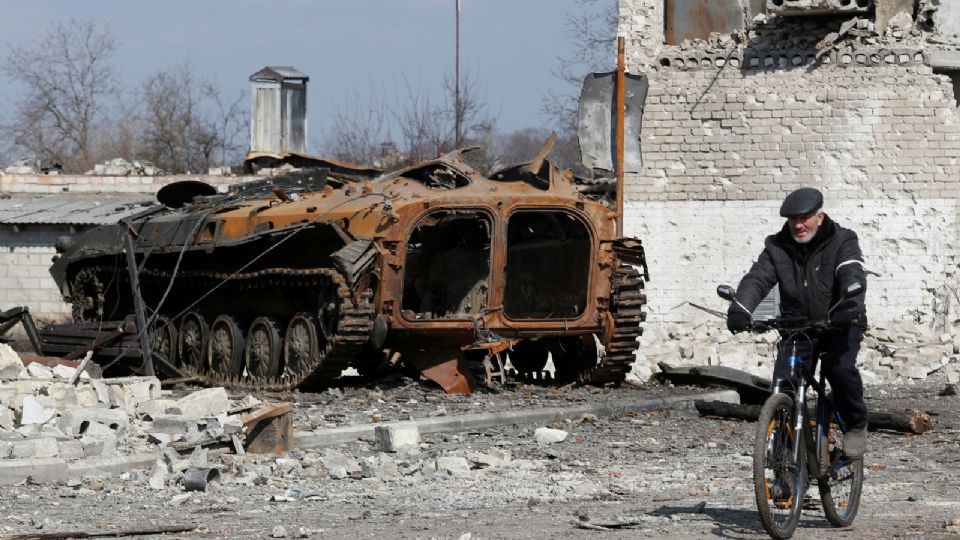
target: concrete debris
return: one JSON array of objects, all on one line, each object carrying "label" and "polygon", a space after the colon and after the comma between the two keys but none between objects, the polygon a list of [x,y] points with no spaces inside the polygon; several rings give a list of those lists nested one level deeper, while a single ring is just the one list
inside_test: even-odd
[{"label": "concrete debris", "polygon": [[87,171],[85,175],[112,176],[155,176],[165,174],[163,170],[146,162],[135,161],[131,163],[121,158],[115,158],[104,163],[95,165],[93,170]]},{"label": "concrete debris", "polygon": [[545,427],[540,427],[535,430],[534,435],[536,440],[539,445],[546,445],[562,442],[568,437],[568,432],[562,430]]},{"label": "concrete debris", "polygon": [[[721,366],[740,370],[759,377],[771,378],[776,352],[777,333],[773,331],[762,334],[742,333],[732,336],[720,320],[711,320],[685,330],[674,328],[672,332],[660,331],[655,327],[648,329],[640,339],[641,345],[628,380],[646,381],[660,371],[658,364],[662,362],[674,366]],[[895,323],[873,322],[865,336],[858,359],[858,364],[865,384],[878,384],[905,379],[922,380],[937,372],[960,379],[960,332],[945,332],[909,321]]]},{"label": "concrete debris", "polygon": [[407,449],[416,448],[421,441],[419,429],[416,423],[412,422],[406,422],[383,426],[377,426],[375,429],[375,439],[380,450],[386,452],[396,452]]},{"label": "concrete debris", "polygon": [[0,381],[6,381],[15,380],[21,377],[25,370],[25,367],[16,352],[8,345],[4,343],[0,343]]}]

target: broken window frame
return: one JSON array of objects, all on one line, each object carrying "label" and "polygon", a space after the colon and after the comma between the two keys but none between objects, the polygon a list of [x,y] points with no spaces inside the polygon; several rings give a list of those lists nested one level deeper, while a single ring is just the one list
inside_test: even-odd
[{"label": "broken window frame", "polygon": [[[415,324],[445,323],[456,321],[469,321],[485,314],[485,310],[491,303],[491,285],[493,281],[493,265],[496,254],[495,242],[498,219],[489,209],[481,207],[433,207],[418,217],[406,235],[402,257],[403,262],[401,275],[399,276],[401,284],[399,314],[404,321]],[[470,313],[454,312],[450,315],[438,317],[419,318],[425,311],[415,311],[408,306],[408,301],[412,301],[413,297],[408,296],[408,287],[416,284],[408,283],[408,278],[411,274],[411,265],[409,259],[411,250],[410,246],[416,230],[432,217],[439,214],[450,214],[463,216],[469,214],[486,221],[487,227],[487,239],[486,244],[487,258],[485,279],[481,276],[476,283],[485,281],[486,285],[485,295],[482,301],[482,306]],[[469,297],[469,290],[466,295],[461,298],[461,302]],[[416,292],[417,296],[421,303],[425,300]]]},{"label": "broken window frame", "polygon": [[[521,323],[543,322],[562,323],[579,320],[587,316],[591,309],[591,296],[593,275],[592,268],[595,263],[597,247],[596,233],[587,217],[568,207],[525,206],[514,207],[507,215],[504,226],[503,254],[502,293],[500,303],[503,307],[503,317],[512,322]],[[579,290],[582,295],[582,304],[578,306],[579,311],[574,315],[523,317],[512,311],[508,306],[508,297],[511,288],[510,273],[510,263],[511,243],[510,224],[512,219],[520,213],[556,213],[571,218],[582,227],[586,234],[585,259],[582,270],[583,280]]]}]

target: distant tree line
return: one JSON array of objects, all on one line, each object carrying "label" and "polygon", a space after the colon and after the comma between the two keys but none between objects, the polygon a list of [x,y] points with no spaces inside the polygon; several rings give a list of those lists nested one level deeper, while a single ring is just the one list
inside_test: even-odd
[{"label": "distant tree line", "polygon": [[116,36],[107,24],[90,21],[70,20],[58,23],[42,33],[32,45],[10,48],[0,69],[6,77],[23,86],[23,97],[15,106],[12,117],[3,119],[0,129],[8,158],[32,156],[49,165],[58,164],[68,173],[82,173],[105,161],[115,158],[147,162],[169,173],[204,172],[211,166],[239,163],[244,151],[249,122],[248,102],[243,91],[228,97],[210,81],[197,77],[189,61],[152,73],[135,88],[122,88],[113,58],[118,48]]},{"label": "distant tree line", "polygon": [[[23,98],[16,103],[11,117],[0,120],[0,155],[6,154],[7,159],[32,156],[48,164],[59,164],[66,173],[82,173],[112,158],[147,162],[169,173],[204,172],[211,166],[239,164],[247,147],[249,128],[249,102],[245,91],[227,95],[212,82],[197,75],[189,60],[152,73],[133,88],[123,88],[113,59],[119,44],[109,25],[93,21],[71,20],[60,22],[43,32],[31,46],[10,47],[0,72],[23,87]],[[319,155],[391,169],[453,150],[458,138],[462,147],[479,146],[465,156],[481,172],[528,161],[538,152],[553,129],[559,134],[549,158],[560,167],[572,167],[580,162],[577,141],[577,107],[583,76],[592,71],[611,70],[617,13],[614,0],[577,0],[578,9],[566,17],[566,30],[574,52],[558,58],[559,67],[553,74],[560,84],[542,98],[541,111],[549,128],[530,128],[500,132],[481,95],[481,85],[469,72],[460,82],[459,96],[451,77],[444,78],[441,99],[433,99],[416,83],[405,79],[390,92],[371,89],[366,96],[357,95],[331,112],[318,146]],[[459,116],[462,133],[454,133]]]}]

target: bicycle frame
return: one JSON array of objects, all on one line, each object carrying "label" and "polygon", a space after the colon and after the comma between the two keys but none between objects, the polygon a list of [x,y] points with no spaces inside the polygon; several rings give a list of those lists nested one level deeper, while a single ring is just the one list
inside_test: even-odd
[{"label": "bicycle frame", "polygon": [[[818,363],[820,351],[816,339],[809,337],[803,332],[793,332],[780,340],[790,347],[788,359],[790,371],[787,376],[776,379],[773,386],[773,393],[785,393],[791,396],[795,402],[794,432],[800,434],[794,441],[792,456],[796,463],[799,459],[799,452],[807,451],[807,473],[810,478],[819,479],[847,465],[851,460],[844,458],[824,470],[821,465],[821,451],[828,443],[830,417],[835,418],[845,433],[846,427],[826,389],[825,376],[821,370],[819,374],[819,380],[814,376]],[[817,395],[817,409],[815,418],[816,434],[812,433],[807,404],[809,388],[813,388]],[[797,349],[800,342],[810,343],[810,354],[806,357]],[[778,345],[782,355],[783,349]]]}]

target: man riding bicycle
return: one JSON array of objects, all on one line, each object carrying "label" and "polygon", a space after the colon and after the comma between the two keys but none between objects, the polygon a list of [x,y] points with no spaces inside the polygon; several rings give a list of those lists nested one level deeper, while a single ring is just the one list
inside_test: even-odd
[{"label": "man riding bicycle", "polygon": [[749,329],[752,322],[751,313],[775,285],[779,285],[782,315],[808,318],[812,321],[824,321],[829,318],[832,328],[819,339],[818,349],[822,354],[822,369],[833,391],[833,400],[847,428],[842,452],[849,458],[862,458],[866,444],[867,412],[863,396],[863,385],[856,361],[867,323],[863,297],[845,301],[837,310],[827,313],[839,301],[843,288],[854,282],[866,283],[863,257],[855,232],[838,225],[823,212],[823,195],[817,189],[806,187],[795,190],[786,197],[779,212],[787,221],[779,232],[766,238],[763,251],[739,284],[736,295],[737,302],[732,302],[727,315],[727,328],[734,333]]}]

